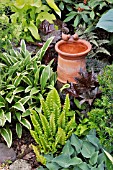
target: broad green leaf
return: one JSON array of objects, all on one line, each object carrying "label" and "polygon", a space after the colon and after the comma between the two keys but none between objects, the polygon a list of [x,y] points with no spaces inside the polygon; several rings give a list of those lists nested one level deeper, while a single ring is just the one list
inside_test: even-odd
[{"label": "broad green leaf", "polygon": [[71,145],[70,141],[68,140],[62,150],[62,153],[70,156],[74,153],[74,150],[72,146]]},{"label": "broad green leaf", "polygon": [[94,153],[93,153],[89,161],[89,162],[91,165],[95,165],[97,163],[98,155],[99,151],[98,151]]},{"label": "broad green leaf", "polygon": [[89,142],[87,141],[83,141],[83,144],[81,152],[84,157],[86,158],[90,158],[95,151],[95,147]]},{"label": "broad green leaf", "polygon": [[10,84],[8,86],[7,84],[7,89],[14,89],[16,87],[14,85]]},{"label": "broad green leaf", "polygon": [[0,102],[0,108],[5,107],[5,103],[4,102]]},{"label": "broad green leaf", "polygon": [[11,92],[7,94],[5,99],[9,102],[7,103],[12,103],[12,102],[14,98],[14,94],[13,96],[12,92]]},{"label": "broad green leaf", "polygon": [[22,79],[23,75],[20,74],[22,73],[17,73],[17,75],[14,80],[14,82],[13,82],[15,87],[17,87],[20,83]]},{"label": "broad green leaf", "polygon": [[32,87],[33,86],[29,86],[25,89],[25,93],[26,93],[30,91],[31,91]]},{"label": "broad green leaf", "polygon": [[23,114],[22,112],[22,117],[25,117],[30,115],[30,110],[26,110]]},{"label": "broad green leaf", "polygon": [[38,29],[32,21],[30,21],[30,26],[29,24],[28,28],[30,31],[32,35],[36,40],[40,40],[40,35],[39,37]]},{"label": "broad green leaf", "polygon": [[64,3],[61,1],[59,5],[60,9],[63,10],[64,10]]},{"label": "broad green leaf", "polygon": [[82,145],[82,141],[74,134],[72,134],[71,139],[71,146],[72,144],[75,148],[78,154],[79,153],[80,153]]},{"label": "broad green leaf", "polygon": [[6,116],[6,120],[10,123],[11,123],[11,112],[8,112],[4,115]]},{"label": "broad green leaf", "polygon": [[54,10],[59,16],[61,19],[61,11],[60,10],[55,3],[54,0],[46,0],[46,1],[51,8],[54,9]]},{"label": "broad green leaf", "polygon": [[22,117],[20,123],[28,129],[30,130],[31,129],[31,125],[27,119],[23,118]]},{"label": "broad green leaf", "polygon": [[74,21],[74,27],[76,28],[80,22],[81,16],[79,15],[77,15]]},{"label": "broad green leaf", "polygon": [[113,9],[110,9],[107,13],[103,14],[96,26],[97,27],[101,28],[109,32],[113,32]]},{"label": "broad green leaf", "polygon": [[38,1],[33,2],[35,1],[31,2],[31,4],[29,5],[39,8],[42,6],[42,1],[40,0],[36,0]]},{"label": "broad green leaf", "polygon": [[50,69],[51,69],[49,65],[48,65],[43,69],[40,79],[41,89],[42,91],[45,87],[48,80],[50,76]]},{"label": "broad green leaf", "polygon": [[30,96],[25,96],[25,97],[20,99],[19,102],[23,104],[24,105],[27,101],[28,103],[28,101],[30,98]]},{"label": "broad green leaf", "polygon": [[53,162],[57,163],[59,165],[64,168],[68,168],[70,165],[69,161],[72,159],[67,155],[63,154],[61,155],[60,155],[54,158],[52,161]]},{"label": "broad green leaf", "polygon": [[37,23],[39,21],[43,22],[41,21],[44,21],[44,17],[49,23],[53,23],[53,20],[56,20],[56,18],[54,14],[50,14],[49,12],[45,11],[43,12],[42,12],[39,14],[38,15],[36,19]]},{"label": "broad green leaf", "polygon": [[50,37],[45,43],[41,49],[39,50],[41,51],[37,51],[39,52],[35,55],[37,55],[39,60],[43,60],[42,59],[49,46],[54,38],[55,37]]},{"label": "broad green leaf", "polygon": [[13,94],[16,94],[21,92],[24,91],[24,87],[17,87],[13,92]]},{"label": "broad green leaf", "polygon": [[22,127],[20,123],[17,123],[16,126],[16,132],[19,138],[21,138],[22,134]]},{"label": "broad green leaf", "polygon": [[91,19],[93,20],[95,16],[95,15],[94,11],[91,11],[90,14]]},{"label": "broad green leaf", "polygon": [[37,87],[33,87],[30,92],[30,96],[31,96],[38,93],[40,91]]},{"label": "broad green leaf", "polygon": [[21,115],[20,112],[16,112],[16,116],[20,123],[21,119]]},{"label": "broad green leaf", "polygon": [[31,80],[28,76],[23,76],[23,79],[22,80],[27,84],[30,86],[34,85],[33,84]]},{"label": "broad green leaf", "polygon": [[4,111],[1,109],[0,110],[0,126],[4,127],[3,126],[5,125],[6,119]]},{"label": "broad green leaf", "polygon": [[100,144],[99,145],[99,140],[96,136],[92,135],[87,135],[87,137],[88,141],[89,141],[95,146],[98,148],[99,148]]},{"label": "broad green leaf", "polygon": [[7,128],[8,129],[3,128],[1,130],[0,128],[0,132],[2,136],[6,142],[8,147],[11,147],[12,143],[12,134],[11,130]]},{"label": "broad green leaf", "polygon": [[64,21],[64,22],[68,22],[69,21],[75,17],[76,13],[67,17],[66,18]]},{"label": "broad green leaf", "polygon": [[20,111],[25,112],[25,109],[22,103],[20,102],[16,102],[14,106],[11,106],[14,108]]}]

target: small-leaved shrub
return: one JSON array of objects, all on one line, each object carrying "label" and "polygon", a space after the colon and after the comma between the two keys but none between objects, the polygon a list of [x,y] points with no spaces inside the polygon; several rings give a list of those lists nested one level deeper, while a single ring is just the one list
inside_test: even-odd
[{"label": "small-leaved shrub", "polygon": [[[39,161],[41,160],[40,155],[41,157],[40,153],[58,153],[58,152],[62,147],[65,143],[66,141],[71,135],[74,131],[76,127],[75,117],[75,113],[74,111],[70,111],[70,102],[68,94],[65,99],[65,101],[63,107],[62,107],[59,95],[56,89],[54,87],[48,94],[45,101],[43,100],[41,100],[41,109],[37,112],[33,110],[31,110],[31,120],[33,124],[34,128],[34,130],[30,130],[31,134],[35,140],[38,145],[37,146],[33,146],[33,148],[36,154],[38,162]],[[40,161],[43,162],[43,161],[44,160]]]}]

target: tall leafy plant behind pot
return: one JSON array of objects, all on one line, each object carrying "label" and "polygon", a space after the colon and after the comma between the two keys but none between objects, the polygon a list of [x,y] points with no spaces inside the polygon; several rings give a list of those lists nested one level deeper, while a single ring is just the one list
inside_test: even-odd
[{"label": "tall leafy plant behind pot", "polygon": [[91,44],[85,40],[81,39],[79,39],[77,34],[74,34],[73,36],[62,34],[62,40],[56,43],[55,48],[58,53],[58,65],[57,69],[58,79],[60,82],[65,83],[68,81],[68,82],[72,82],[76,83],[74,79],[74,77],[79,77],[80,75],[79,76],[80,69],[84,70],[85,72],[86,68],[86,65],[85,58],[88,53],[91,49]]}]

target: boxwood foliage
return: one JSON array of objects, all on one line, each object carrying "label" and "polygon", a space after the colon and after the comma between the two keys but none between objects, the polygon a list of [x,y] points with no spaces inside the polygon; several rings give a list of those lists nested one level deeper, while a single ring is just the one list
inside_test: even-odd
[{"label": "boxwood foliage", "polygon": [[73,133],[70,139],[69,139],[63,148],[61,154],[55,157],[52,155],[45,155],[46,163],[47,164],[43,167],[41,166],[36,170],[46,170],[44,169],[51,170],[73,170],[105,170],[105,156],[99,143],[99,139],[96,137],[95,133],[91,133],[91,131],[84,139],[80,139],[74,134]]}]

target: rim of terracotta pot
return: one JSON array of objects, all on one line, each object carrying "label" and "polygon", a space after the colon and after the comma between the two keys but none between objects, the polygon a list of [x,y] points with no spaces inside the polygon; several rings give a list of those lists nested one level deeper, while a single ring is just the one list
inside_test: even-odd
[{"label": "rim of terracotta pot", "polygon": [[[83,39],[77,39],[79,40],[67,41],[61,40],[57,42],[55,46],[55,50],[60,54],[67,57],[69,56],[72,57],[78,57],[83,56],[89,53],[90,52],[92,47],[90,43],[87,41]],[[85,45],[86,47],[87,45],[87,49],[85,51],[78,53],[72,53],[74,54],[70,53],[72,54],[65,52],[61,51],[59,48],[59,47],[61,44],[65,44],[68,43],[66,44],[71,43],[77,43],[75,42],[80,43],[81,43]]]}]

